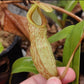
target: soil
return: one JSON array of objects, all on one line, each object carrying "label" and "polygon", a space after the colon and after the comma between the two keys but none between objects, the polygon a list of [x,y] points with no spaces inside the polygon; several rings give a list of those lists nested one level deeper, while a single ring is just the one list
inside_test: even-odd
[{"label": "soil", "polygon": [[3,48],[4,46],[4,50],[6,50],[12,43],[14,39],[15,35],[5,31],[0,31],[0,43],[1,41]]}]

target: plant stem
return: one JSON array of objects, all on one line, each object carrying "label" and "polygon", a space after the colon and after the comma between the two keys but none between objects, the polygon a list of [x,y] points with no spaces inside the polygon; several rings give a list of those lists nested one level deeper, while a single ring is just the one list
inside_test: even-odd
[{"label": "plant stem", "polygon": [[28,11],[28,8],[17,3],[13,3],[14,5],[24,10]]},{"label": "plant stem", "polygon": [[9,84],[13,84],[11,83],[13,75],[11,74],[10,73]]},{"label": "plant stem", "polygon": [[65,76],[67,72],[71,62],[73,58],[75,53],[79,47],[84,37],[84,32],[83,34],[77,45],[74,50],[72,54],[66,67],[64,71],[60,77],[58,77],[62,80]]},{"label": "plant stem", "polygon": [[0,1],[0,4],[5,4],[16,3],[22,3],[22,1],[20,0],[16,1]]}]

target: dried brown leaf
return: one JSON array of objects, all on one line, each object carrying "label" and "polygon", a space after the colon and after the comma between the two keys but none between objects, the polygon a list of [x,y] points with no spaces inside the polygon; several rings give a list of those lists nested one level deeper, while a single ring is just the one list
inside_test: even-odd
[{"label": "dried brown leaf", "polygon": [[[4,29],[3,27],[4,31],[5,31],[13,33],[20,36],[24,37],[24,36],[29,39],[28,31],[27,30],[28,26],[28,22],[26,18],[27,17],[25,17],[18,15],[14,14],[7,10],[8,9],[4,6],[0,6],[1,10],[2,9],[5,16],[4,21]],[[0,27],[0,29],[1,29],[1,28]]]},{"label": "dried brown leaf", "polygon": [[17,35],[24,36],[29,39],[28,32],[26,30],[28,26],[28,22],[26,18],[27,17],[25,17],[18,15],[12,13],[7,10],[7,11],[4,12],[6,13],[4,25],[4,30],[15,34]]}]

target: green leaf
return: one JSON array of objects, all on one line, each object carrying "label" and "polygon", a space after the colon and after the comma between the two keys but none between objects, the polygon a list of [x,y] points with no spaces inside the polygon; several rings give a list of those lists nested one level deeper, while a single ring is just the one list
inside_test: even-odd
[{"label": "green leaf", "polygon": [[23,57],[18,59],[14,62],[14,63],[12,67],[12,74],[22,72],[32,72],[37,74],[38,72],[34,65],[31,57]]},{"label": "green leaf", "polygon": [[63,63],[58,60],[56,60],[56,66],[58,67],[62,67],[63,65]]},{"label": "green leaf", "polygon": [[1,41],[0,43],[0,53],[4,50],[4,46],[3,48]]},{"label": "green leaf", "polygon": [[[72,54],[72,53],[77,45],[82,35],[84,26],[84,21],[83,21],[79,23],[75,26],[74,27],[70,34],[68,36],[65,43],[63,53],[63,64],[66,66]],[[80,48],[78,48],[72,61],[70,67],[71,67],[75,70],[76,74],[76,80],[71,84],[79,84],[79,73],[80,59]]]},{"label": "green leaf", "polygon": [[49,17],[56,23],[61,27],[62,27],[62,26],[58,20],[58,19],[55,13],[54,12],[54,11],[50,13],[48,12],[44,12],[46,11],[42,12],[48,17]]},{"label": "green leaf", "polygon": [[59,32],[48,38],[49,42],[52,43],[53,43],[59,40],[66,38],[69,33],[70,33],[74,26],[75,25],[70,25],[72,26],[69,26],[65,28]]},{"label": "green leaf", "polygon": [[[77,2],[76,0],[70,0],[72,1],[68,1],[67,6],[66,4],[65,10],[69,11],[73,11],[71,10],[76,6]],[[65,21],[67,17],[67,14],[63,14],[63,21]]]},{"label": "green leaf", "polygon": [[68,0],[61,0],[57,2],[57,5],[56,3],[53,5],[59,6],[64,8],[68,3]]},{"label": "green leaf", "polygon": [[83,10],[84,12],[84,1],[80,0],[79,0],[81,7]]}]

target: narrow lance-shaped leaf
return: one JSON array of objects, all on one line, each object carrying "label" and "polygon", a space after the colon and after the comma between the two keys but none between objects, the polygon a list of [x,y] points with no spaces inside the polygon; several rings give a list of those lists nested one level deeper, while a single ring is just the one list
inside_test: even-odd
[{"label": "narrow lance-shaped leaf", "polygon": [[59,32],[48,38],[49,42],[52,43],[53,43],[59,40],[66,38],[69,33],[70,33],[74,26],[75,25],[70,25],[72,26],[69,26],[65,28]]},{"label": "narrow lance-shaped leaf", "polygon": [[64,66],[63,63],[58,60],[56,60],[56,65],[57,67],[61,67]]},{"label": "narrow lance-shaped leaf", "polygon": [[83,0],[79,0],[81,7],[83,10],[84,12],[84,1]]},{"label": "narrow lance-shaped leaf", "polygon": [[64,7],[65,8],[68,2],[68,0],[62,0],[58,1],[59,2],[52,4],[60,7]]},{"label": "narrow lance-shaped leaf", "polygon": [[[66,65],[67,65],[68,62],[72,54],[72,53],[77,45],[82,35],[84,26],[84,21],[81,22],[76,25],[68,36],[65,43],[63,53],[63,64]],[[71,67],[75,70],[76,74],[76,80],[71,84],[79,84],[79,73],[80,59],[80,48],[77,49],[79,50],[77,50],[73,59],[70,66]]]},{"label": "narrow lance-shaped leaf", "polygon": [[38,72],[34,65],[31,57],[23,57],[15,61],[12,67],[12,74],[22,72],[29,72],[38,73]]},{"label": "narrow lance-shaped leaf", "polygon": [[[76,0],[70,0],[72,1],[68,1],[67,6],[66,4],[65,10],[69,11],[73,11],[71,10],[76,6],[77,2]],[[63,14],[63,21],[65,21],[67,17],[67,14]]]}]

